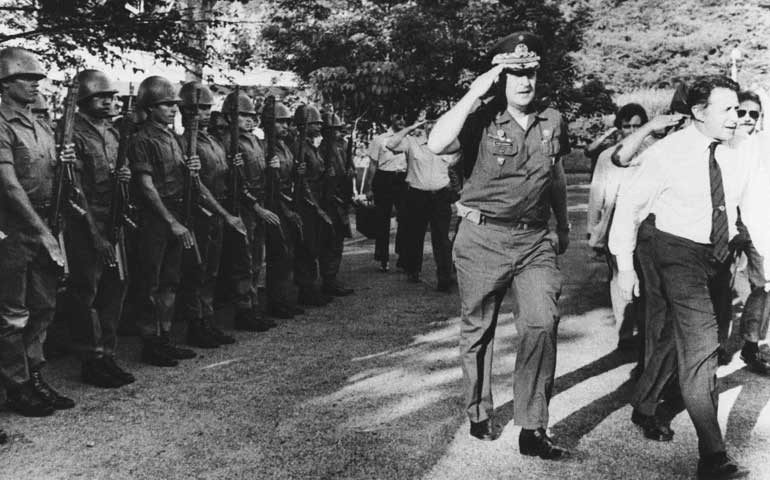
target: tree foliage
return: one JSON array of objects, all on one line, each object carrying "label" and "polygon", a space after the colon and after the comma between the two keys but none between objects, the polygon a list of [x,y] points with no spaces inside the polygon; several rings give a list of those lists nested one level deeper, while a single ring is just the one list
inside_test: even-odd
[{"label": "tree foliage", "polygon": [[[569,115],[595,108],[585,105],[589,91],[581,95],[573,84],[578,74],[570,55],[582,47],[582,31],[587,19],[587,12],[578,1],[567,8],[561,8],[558,2],[537,0],[326,0],[274,0],[268,3],[268,22],[261,32],[266,45],[261,54],[269,67],[292,70],[322,94],[322,101],[333,103],[338,110],[353,116],[365,115],[379,121],[392,112],[415,114],[421,110],[442,110],[464,93],[472,80],[490,67],[489,50],[500,38],[519,29],[533,30],[545,39],[547,50],[542,57],[542,68],[539,78],[540,94]],[[607,109],[603,102],[597,110]]]}]

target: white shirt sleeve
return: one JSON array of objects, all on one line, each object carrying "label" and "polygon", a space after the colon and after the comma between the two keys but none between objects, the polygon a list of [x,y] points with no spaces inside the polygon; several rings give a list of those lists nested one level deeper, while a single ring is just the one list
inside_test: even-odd
[{"label": "white shirt sleeve", "polygon": [[752,162],[747,175],[747,183],[743,191],[740,201],[741,218],[748,230],[753,244],[763,258],[763,264],[766,280],[770,280],[770,218],[767,214],[767,210],[770,205],[770,172],[768,166],[764,164],[763,159],[770,155],[770,150],[766,142],[757,142],[756,150],[744,160]]},{"label": "white shirt sleeve", "polygon": [[610,250],[616,257],[619,270],[633,270],[633,253],[635,249],[637,231],[639,226],[641,213],[658,194],[663,187],[666,180],[666,170],[660,159],[661,155],[660,149],[653,146],[638,157],[640,165],[634,175],[623,186],[618,195],[608,243]]}]

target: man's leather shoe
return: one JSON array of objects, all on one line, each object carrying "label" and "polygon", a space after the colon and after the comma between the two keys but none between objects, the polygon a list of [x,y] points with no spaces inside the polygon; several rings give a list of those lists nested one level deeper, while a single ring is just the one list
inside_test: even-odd
[{"label": "man's leather shoe", "polygon": [[354,290],[342,286],[336,283],[328,285],[324,285],[321,292],[327,295],[342,297],[340,296],[347,296],[354,293]]},{"label": "man's leather shoe", "polygon": [[40,371],[38,370],[30,370],[30,380],[33,387],[39,396],[56,410],[61,410],[73,408],[76,405],[72,399],[62,396],[45,382]]},{"label": "man's leather shoe", "polygon": [[522,429],[519,438],[519,448],[521,455],[538,456],[543,459],[550,460],[557,460],[569,456],[569,451],[562,447],[556,445],[548,436],[543,428],[534,430]]},{"label": "man's leather shoe", "polygon": [[30,380],[22,384],[15,388],[7,390],[7,405],[9,409],[26,417],[42,417],[52,415],[55,410],[52,405],[42,399],[33,387]]},{"label": "man's leather shoe", "polygon": [[101,358],[107,369],[111,372],[113,376],[120,378],[125,384],[129,384],[135,382],[135,378],[134,375],[120,367],[115,361],[114,357],[108,355]]},{"label": "man's leather shoe", "polygon": [[207,328],[202,319],[192,319],[188,327],[186,341],[187,345],[193,346],[206,349],[213,348],[217,348],[221,345],[214,337],[212,333]]},{"label": "man's leather shoe", "polygon": [[283,319],[291,319],[295,316],[293,312],[289,306],[282,304],[273,304],[269,306],[268,315],[276,318]]},{"label": "man's leather shoe", "polygon": [[496,438],[489,420],[484,420],[480,422],[470,422],[470,435],[480,440],[485,441],[492,441]]},{"label": "man's leather shoe", "polygon": [[237,313],[234,323],[234,328],[237,330],[255,332],[263,332],[270,329],[270,325],[261,314],[258,313],[251,310],[245,310]]},{"label": "man's leather shoe", "polygon": [[83,382],[92,385],[102,388],[117,388],[126,385],[124,381],[111,373],[104,362],[101,357],[89,359],[83,362],[81,368],[81,377]]},{"label": "man's leather shoe", "polygon": [[697,472],[697,476],[698,480],[722,480],[742,478],[746,477],[750,472],[739,465],[724,452],[717,452],[700,458],[698,463]]},{"label": "man's leather shoe", "polygon": [[770,375],[770,362],[763,358],[758,354],[750,355],[745,353],[741,353],[741,358],[746,364],[747,368],[751,371],[763,375]]},{"label": "man's leather shoe", "polygon": [[141,354],[141,361],[146,364],[163,367],[175,367],[179,364],[178,360],[174,359],[165,351],[160,348],[161,344],[151,343],[144,343]]},{"label": "man's leather shoe", "polygon": [[169,344],[160,345],[160,350],[164,352],[168,356],[174,359],[180,360],[196,358],[197,354],[196,352],[190,349],[179,347],[175,345],[169,343]]},{"label": "man's leather shoe", "polygon": [[674,431],[669,426],[661,424],[661,423],[656,417],[643,414],[637,410],[633,410],[631,419],[633,423],[641,428],[645,437],[652,440],[663,442],[671,441],[673,439]]},{"label": "man's leather shoe", "polygon": [[211,334],[215,339],[218,342],[223,345],[228,344],[233,344],[236,342],[235,338],[227,334],[222,330],[215,326],[209,325],[208,327]]}]

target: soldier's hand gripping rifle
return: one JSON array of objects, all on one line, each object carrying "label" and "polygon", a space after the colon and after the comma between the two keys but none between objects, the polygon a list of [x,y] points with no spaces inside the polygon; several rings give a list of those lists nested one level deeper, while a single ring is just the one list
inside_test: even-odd
[{"label": "soldier's hand gripping rifle", "polygon": [[[183,216],[182,223],[187,228],[191,235],[192,239],[192,247],[196,263],[200,266],[203,262],[194,229],[194,221],[193,214],[195,208],[199,208],[198,204],[200,196],[200,179],[198,175],[198,171],[192,169],[186,164],[188,170],[184,185],[183,196]],[[197,155],[197,137],[199,125],[198,115],[199,115],[198,107],[200,98],[200,91],[196,89],[193,114],[189,118],[185,129],[187,148],[187,159],[191,158]]]},{"label": "soldier's hand gripping rifle", "polygon": [[129,83],[129,95],[123,109],[119,135],[118,151],[115,168],[113,175],[108,234],[115,249],[116,265],[120,280],[124,281],[127,277],[127,257],[125,243],[125,228],[135,231],[138,227],[131,217],[133,209],[130,200],[128,183],[120,180],[118,172],[126,166],[126,156],[129,138],[131,134],[133,125],[133,84]]},{"label": "soldier's hand gripping rifle", "polygon": [[64,110],[57,133],[57,154],[58,162],[56,178],[54,185],[53,201],[48,221],[52,234],[58,241],[64,262],[63,266],[65,276],[70,274],[65,247],[63,232],[63,217],[62,212],[65,207],[77,216],[81,217],[86,215],[86,210],[81,206],[82,192],[78,186],[74,170],[74,159],[65,160],[65,156],[72,153],[72,145],[73,131],[79,85],[78,75],[75,75],[69,87],[65,101]]}]

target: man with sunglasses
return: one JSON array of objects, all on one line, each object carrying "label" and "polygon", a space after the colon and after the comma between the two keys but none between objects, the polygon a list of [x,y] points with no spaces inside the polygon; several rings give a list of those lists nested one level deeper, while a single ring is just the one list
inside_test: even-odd
[{"label": "man with sunglasses", "polygon": [[178,347],[171,342],[170,335],[177,291],[180,283],[183,251],[194,247],[193,234],[182,224],[184,179],[191,171],[200,171],[200,159],[195,155],[187,158],[177,137],[170,128],[178,111],[179,98],[173,85],[165,77],[151,76],[142,81],[137,92],[137,108],[146,112],[147,118],[133,135],[128,146],[127,157],[138,188],[141,212],[138,245],[139,278],[137,278],[137,324],[143,345],[141,359],[146,364],[168,367],[177,366],[180,359],[188,359],[197,356],[193,350]]},{"label": "man with sunglasses", "polygon": [[[493,343],[499,309],[506,292],[513,282],[518,301],[515,319],[519,337],[514,378],[514,423],[522,427],[519,437],[519,453],[554,460],[567,456],[567,450],[555,444],[546,433],[556,360],[556,339],[559,316],[557,302],[561,289],[561,275],[555,257],[566,250],[569,240],[566,201],[566,182],[561,158],[569,149],[565,123],[560,113],[535,102],[535,91],[542,48],[542,40],[530,32],[518,32],[503,38],[492,50],[493,68],[475,79],[465,96],[437,121],[428,140],[428,149],[438,154],[462,151],[467,179],[456,207],[462,220],[454,244],[454,255],[462,307],[460,345],[464,380],[466,412],[471,422],[470,435],[482,440],[492,440],[497,436],[489,417],[493,410],[491,381]],[[548,225],[552,209],[556,218],[556,235],[551,232]]]},{"label": "man with sunglasses", "polygon": [[10,47],[0,50],[0,190],[4,197],[0,205],[0,218],[4,219],[3,230],[8,236],[0,242],[0,382],[6,390],[9,408],[22,415],[37,417],[51,415],[55,410],[73,408],[74,402],[55,391],[43,379],[41,371],[45,363],[43,346],[48,328],[54,318],[58,280],[65,260],[47,222],[51,213],[56,172],[62,163],[75,163],[75,154],[71,145],[65,146],[58,157],[53,133],[50,127],[32,115],[28,108],[36,100],[41,80],[47,76],[38,60],[31,52],[21,48]]}]

